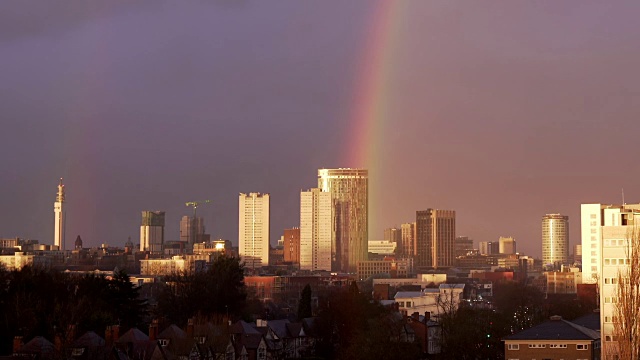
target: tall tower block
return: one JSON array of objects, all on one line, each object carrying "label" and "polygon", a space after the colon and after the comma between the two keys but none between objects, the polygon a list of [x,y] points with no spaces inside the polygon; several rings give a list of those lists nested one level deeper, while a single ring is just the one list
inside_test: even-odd
[{"label": "tall tower block", "polygon": [[56,200],[54,203],[54,214],[55,218],[54,223],[54,245],[60,250],[64,250],[65,242],[65,236],[64,232],[65,228],[64,223],[65,219],[64,208],[65,195],[65,191],[62,178],[60,178]]},{"label": "tall tower block", "polygon": [[323,192],[331,193],[332,219],[331,270],[339,272],[348,272],[355,273],[357,269],[357,263],[368,259],[368,171],[364,169],[340,168],[336,169],[318,169],[318,187]]}]

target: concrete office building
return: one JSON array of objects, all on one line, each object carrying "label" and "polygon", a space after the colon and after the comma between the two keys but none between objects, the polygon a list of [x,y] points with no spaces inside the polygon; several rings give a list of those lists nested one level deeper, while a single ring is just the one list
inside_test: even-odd
[{"label": "concrete office building", "polygon": [[474,246],[473,239],[471,239],[466,236],[459,236],[455,238],[455,256],[463,256],[467,255],[467,253],[472,251],[474,250]]},{"label": "concrete office building", "polygon": [[598,283],[600,302],[600,314],[603,354],[613,354],[616,350],[615,334],[616,322],[616,310],[618,283],[618,275],[626,272],[629,267],[630,261],[628,254],[629,238],[640,223],[640,204],[609,205],[597,204],[581,204],[581,210],[583,283]]},{"label": "concrete office building", "polygon": [[258,193],[239,193],[239,254],[246,267],[250,269],[255,269],[260,267],[269,265],[270,231],[270,195]]},{"label": "concrete office building", "polygon": [[204,219],[201,217],[183,216],[180,222],[180,241],[192,245],[195,243],[204,242],[210,239],[205,239],[205,232]]},{"label": "concrete office building", "polygon": [[414,222],[412,223],[405,223],[401,225],[401,242],[398,247],[400,257],[407,258],[411,258],[415,257],[416,253],[416,223]]},{"label": "concrete office building", "polygon": [[512,237],[500,237],[498,242],[499,252],[501,254],[506,254],[511,255],[516,254],[516,242],[514,238]]},{"label": "concrete office building", "polygon": [[65,188],[61,177],[60,180],[56,197],[56,201],[54,203],[54,246],[59,250],[64,250],[65,244],[65,214],[64,210],[65,194]]},{"label": "concrete office building", "polygon": [[330,192],[332,200],[332,266],[331,271],[356,273],[358,261],[368,260],[368,171],[364,169],[318,169],[318,187],[324,192]]},{"label": "concrete office building", "polygon": [[[283,259],[284,262],[290,264],[300,264],[301,238],[300,228],[294,228],[284,230],[284,234],[282,237]],[[329,246],[330,244],[330,238],[329,240]],[[330,251],[329,254],[330,257]]]},{"label": "concrete office building", "polygon": [[402,237],[401,229],[393,227],[394,228],[390,228],[384,229],[384,240],[391,242],[393,242],[399,244],[401,243]]},{"label": "concrete office building", "polygon": [[299,260],[301,269],[314,271],[319,270],[331,271],[332,241],[332,196],[330,192],[324,192],[318,188],[314,188],[307,191],[302,191],[300,195],[300,253]]},{"label": "concrete office building", "polygon": [[551,266],[559,269],[561,265],[568,264],[569,254],[569,223],[568,216],[557,214],[548,214],[542,217],[542,254],[543,266]]},{"label": "concrete office building", "polygon": [[415,266],[420,267],[430,267],[434,268],[443,267],[450,267],[455,265],[455,211],[447,210],[428,209],[416,212],[416,243],[417,247],[416,251]]},{"label": "concrete office building", "polygon": [[140,232],[140,251],[146,251],[155,254],[162,254],[163,250],[164,240],[165,212],[161,211],[142,211],[142,218]]}]

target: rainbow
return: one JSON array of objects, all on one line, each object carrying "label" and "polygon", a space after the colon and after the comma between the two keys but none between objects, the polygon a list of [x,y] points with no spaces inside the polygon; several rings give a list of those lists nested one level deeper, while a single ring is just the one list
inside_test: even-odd
[{"label": "rainbow", "polygon": [[393,74],[393,57],[398,44],[400,25],[404,8],[408,2],[397,0],[381,0],[375,3],[375,8],[371,16],[363,51],[357,67],[358,71],[355,81],[353,110],[349,117],[351,127],[349,131],[347,157],[346,163],[353,167],[365,168],[369,170],[369,188],[369,238],[376,238],[371,230],[379,227],[374,215],[375,213],[378,191],[382,186],[382,169],[386,157],[383,148],[385,131],[391,123],[389,116],[389,109],[392,95],[389,89],[391,78]]}]

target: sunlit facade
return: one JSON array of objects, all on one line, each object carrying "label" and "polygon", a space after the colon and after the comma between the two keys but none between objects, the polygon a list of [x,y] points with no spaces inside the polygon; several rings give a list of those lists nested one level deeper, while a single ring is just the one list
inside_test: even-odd
[{"label": "sunlit facade", "polygon": [[300,269],[310,271],[322,270],[331,271],[332,217],[332,202],[331,193],[327,192],[322,192],[321,189],[315,188],[308,191],[301,192],[300,203],[300,227],[299,231],[300,241]]},{"label": "sunlit facade", "polygon": [[161,211],[142,211],[142,218],[140,232],[140,251],[147,251],[153,254],[160,254],[163,252],[165,219],[165,212]]},{"label": "sunlit facade", "polygon": [[332,226],[331,267],[332,271],[356,273],[358,261],[368,260],[368,171],[364,169],[355,169],[345,168],[343,169],[318,169],[318,186],[322,191],[331,193],[332,203]]},{"label": "sunlit facade", "polygon": [[249,194],[239,193],[239,254],[244,263],[247,268],[253,269],[269,265],[270,207],[270,194],[252,193]]},{"label": "sunlit facade", "polygon": [[439,268],[437,267],[450,267],[455,265],[455,211],[449,210],[428,209],[416,212],[416,251],[415,266]]},{"label": "sunlit facade", "polygon": [[568,263],[569,253],[569,221],[568,216],[557,214],[548,214],[542,217],[542,258],[544,266],[554,266],[559,268],[559,265],[566,264]]},{"label": "sunlit facade", "polygon": [[58,250],[64,250],[65,228],[65,215],[64,211],[65,193],[65,188],[62,182],[62,178],[61,178],[58,186],[58,190],[56,198],[54,205],[54,246],[56,246]]}]

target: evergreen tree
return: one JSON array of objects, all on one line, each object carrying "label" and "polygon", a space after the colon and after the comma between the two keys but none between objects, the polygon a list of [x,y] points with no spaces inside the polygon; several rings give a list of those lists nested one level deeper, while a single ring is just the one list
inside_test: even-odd
[{"label": "evergreen tree", "polygon": [[311,304],[312,294],[310,284],[306,284],[302,291],[301,296],[299,303],[298,310],[298,319],[301,320],[312,316],[312,308]]}]

